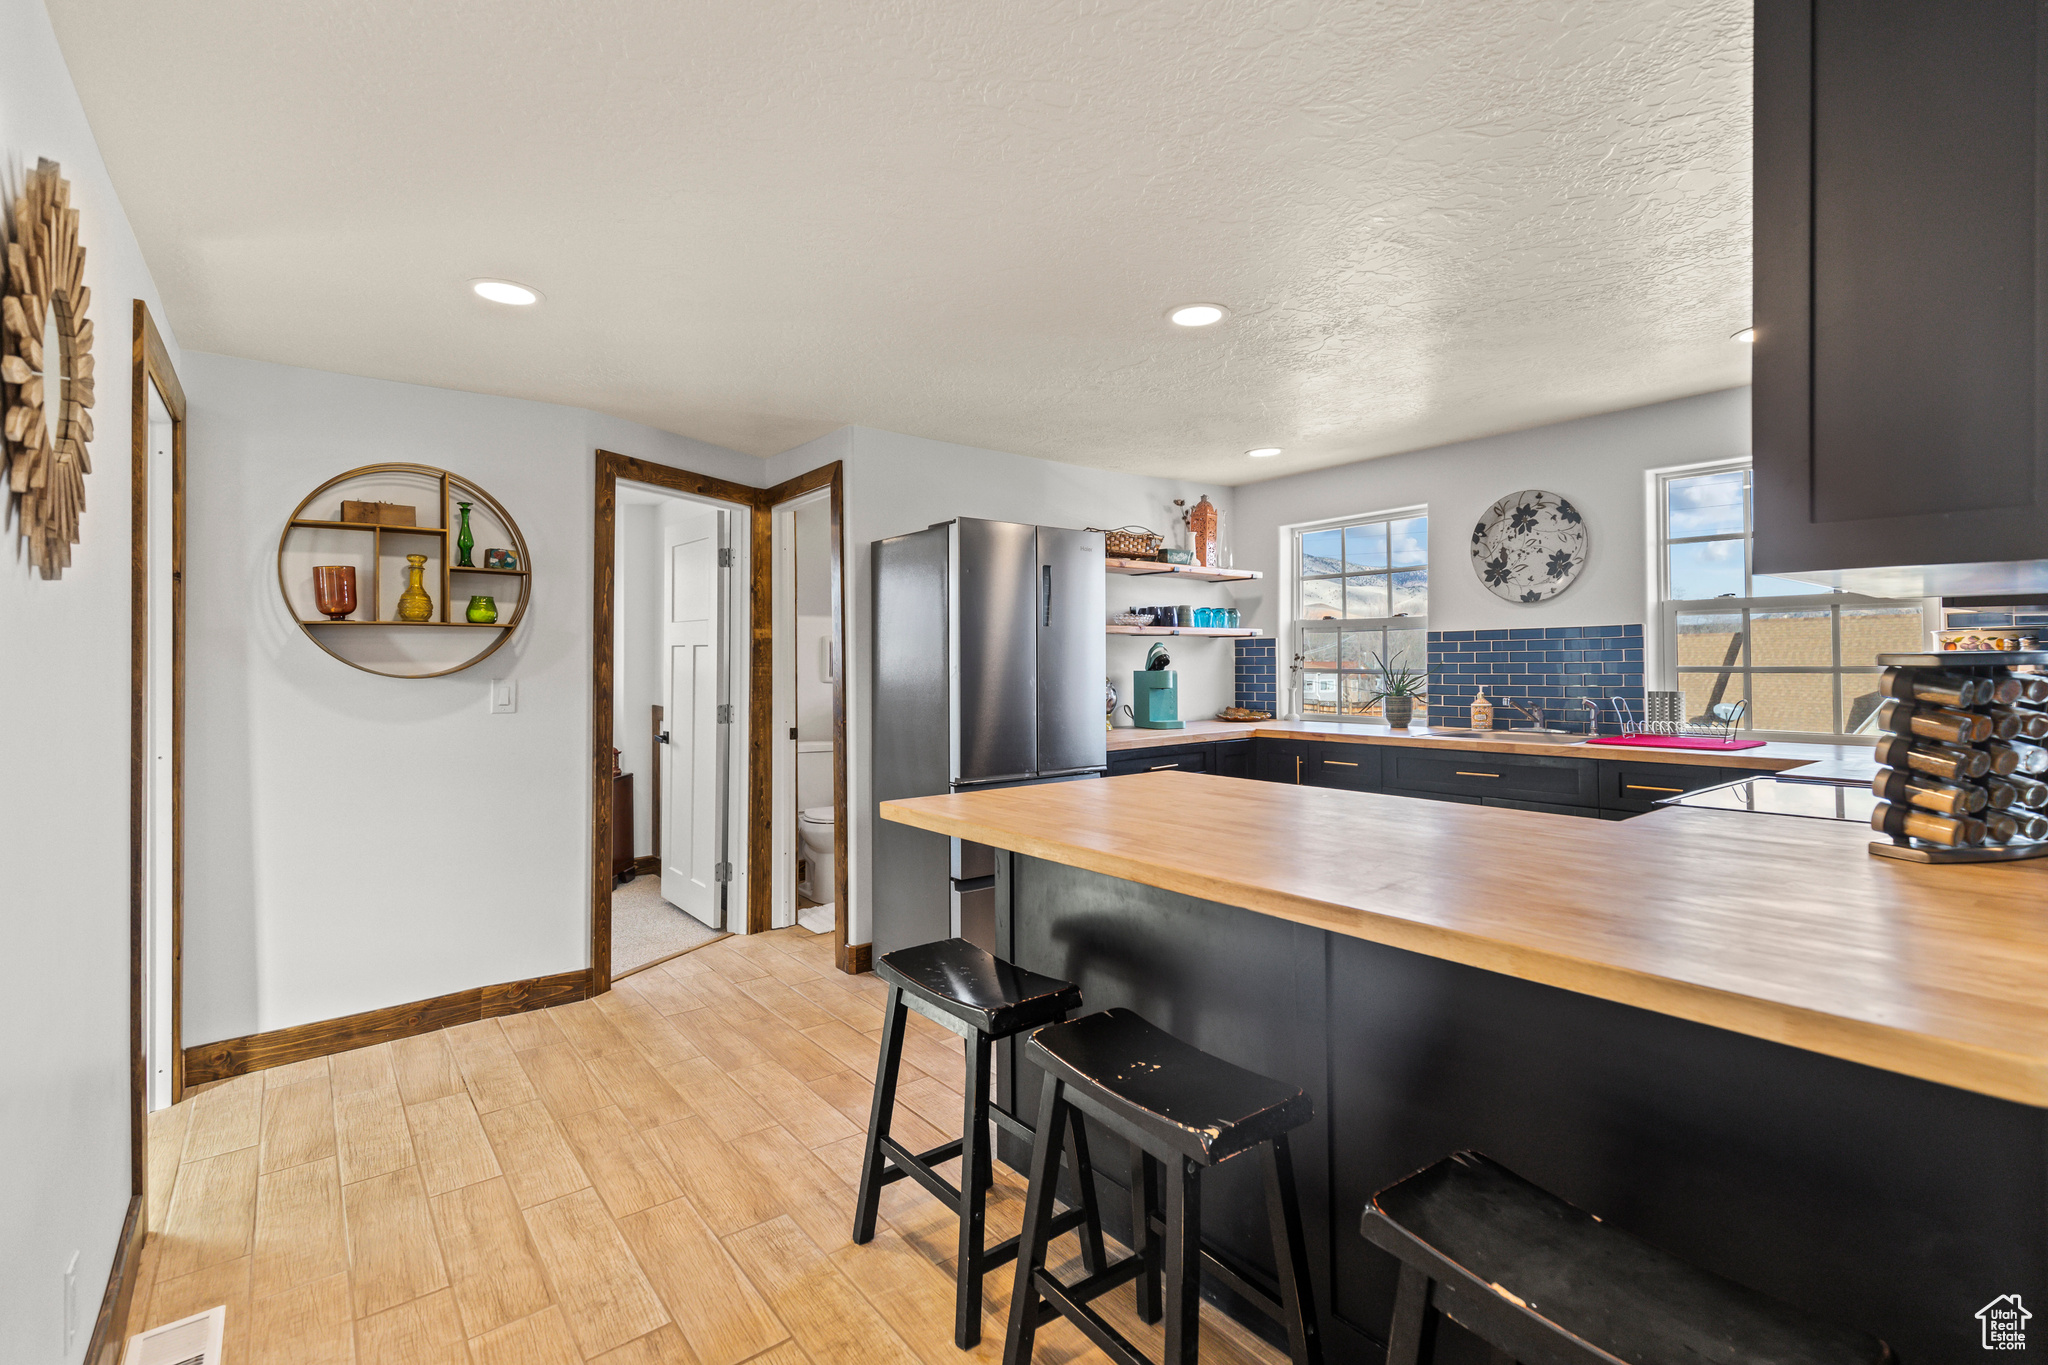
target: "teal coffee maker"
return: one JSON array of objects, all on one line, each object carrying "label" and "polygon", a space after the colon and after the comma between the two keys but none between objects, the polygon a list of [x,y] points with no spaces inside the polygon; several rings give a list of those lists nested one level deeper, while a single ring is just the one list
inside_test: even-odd
[{"label": "teal coffee maker", "polygon": [[1177,698],[1177,674],[1170,668],[1171,661],[1162,642],[1155,642],[1148,653],[1146,669],[1133,672],[1132,718],[1138,727],[1169,730],[1185,728],[1178,717]]}]

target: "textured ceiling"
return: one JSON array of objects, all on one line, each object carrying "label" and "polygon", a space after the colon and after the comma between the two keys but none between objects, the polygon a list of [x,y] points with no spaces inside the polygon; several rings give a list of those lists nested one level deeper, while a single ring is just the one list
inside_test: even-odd
[{"label": "textured ceiling", "polygon": [[[1743,0],[1266,0],[725,0],[464,0],[48,0],[74,78],[183,346],[297,365],[587,406],[762,456],[849,422],[1100,467],[1234,483],[1745,383],[1749,285],[1749,5]],[[543,290],[543,305],[523,313],[475,301],[466,280],[507,276]],[[1226,302],[1233,318],[1197,333],[1161,321],[1171,303]],[[1288,454],[1252,463],[1241,452],[1264,444]]]}]

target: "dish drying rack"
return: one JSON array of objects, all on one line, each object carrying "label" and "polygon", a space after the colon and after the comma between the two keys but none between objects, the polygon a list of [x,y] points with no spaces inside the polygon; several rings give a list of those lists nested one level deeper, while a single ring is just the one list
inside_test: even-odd
[{"label": "dish drying rack", "polygon": [[1627,747],[1681,748],[1718,751],[1734,751],[1764,746],[1765,741],[1735,737],[1748,710],[1747,700],[1715,704],[1710,711],[1710,722],[1687,722],[1679,720],[1680,693],[1648,693],[1643,720],[1638,721],[1628,700],[1620,697],[1609,698],[1621,731],[1620,735],[1592,737],[1588,744]]}]

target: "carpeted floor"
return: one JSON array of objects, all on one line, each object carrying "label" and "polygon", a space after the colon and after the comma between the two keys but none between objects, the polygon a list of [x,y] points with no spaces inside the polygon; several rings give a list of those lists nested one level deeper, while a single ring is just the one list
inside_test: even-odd
[{"label": "carpeted floor", "polygon": [[708,927],[661,897],[659,874],[645,873],[631,882],[615,886],[612,895],[612,973],[614,978],[726,936],[723,931]]}]

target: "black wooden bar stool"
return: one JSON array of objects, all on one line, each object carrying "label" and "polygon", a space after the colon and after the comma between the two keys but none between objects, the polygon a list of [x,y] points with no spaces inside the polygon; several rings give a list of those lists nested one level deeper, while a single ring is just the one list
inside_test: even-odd
[{"label": "black wooden bar stool", "polygon": [[1387,1365],[1420,1365],[1430,1359],[1438,1313],[1459,1323],[1492,1347],[1495,1361],[1537,1365],[1807,1365],[1888,1365],[1897,1359],[1885,1343],[1867,1335],[1818,1322],[1792,1307],[1680,1260],[1630,1234],[1614,1228],[1477,1153],[1462,1151],[1376,1193],[1363,1216],[1362,1235],[1398,1258],[1402,1266],[1386,1358]]},{"label": "black wooden bar stool", "polygon": [[[1078,986],[1014,966],[961,939],[948,939],[887,953],[876,963],[876,974],[889,984],[884,1027],[852,1237],[857,1245],[872,1240],[882,1187],[908,1175],[959,1213],[955,1344],[966,1350],[980,1341],[983,1277],[1018,1253],[1018,1237],[984,1248],[986,1195],[993,1182],[990,1118],[1028,1142],[1032,1130],[989,1104],[993,1042],[1062,1019],[1082,1002]],[[968,1049],[964,1095],[963,1138],[915,1154],[889,1136],[908,1012],[911,1008],[963,1038]],[[1084,1203],[1053,1220],[1059,1233],[1081,1227],[1084,1259],[1092,1269],[1100,1269],[1104,1254],[1084,1131],[1075,1126],[1066,1144]],[[962,1159],[959,1189],[939,1175],[934,1167],[958,1156]]]},{"label": "black wooden bar stool", "polygon": [[[1130,1010],[1118,1008],[1041,1029],[1027,1042],[1026,1057],[1045,1072],[1004,1365],[1024,1365],[1031,1357],[1037,1327],[1057,1311],[1121,1365],[1147,1365],[1134,1346],[1087,1304],[1112,1288],[1136,1279],[1139,1313],[1147,1323],[1160,1320],[1163,1282],[1166,1365],[1193,1365],[1198,1359],[1199,1281],[1203,1267],[1285,1326],[1294,1365],[1318,1365],[1322,1358],[1287,1135],[1313,1117],[1312,1099],[1294,1086],[1244,1070],[1176,1039]],[[1084,1263],[1085,1279],[1064,1284],[1045,1267],[1048,1244],[1061,1230],[1052,1210],[1061,1133],[1084,1115],[1105,1125],[1132,1145],[1133,1253],[1109,1267]],[[1278,1282],[1275,1290],[1251,1282],[1245,1269],[1229,1265],[1201,1247],[1201,1173],[1204,1168],[1257,1148],[1261,1155]],[[1154,1190],[1164,1183],[1163,1219]]]}]

